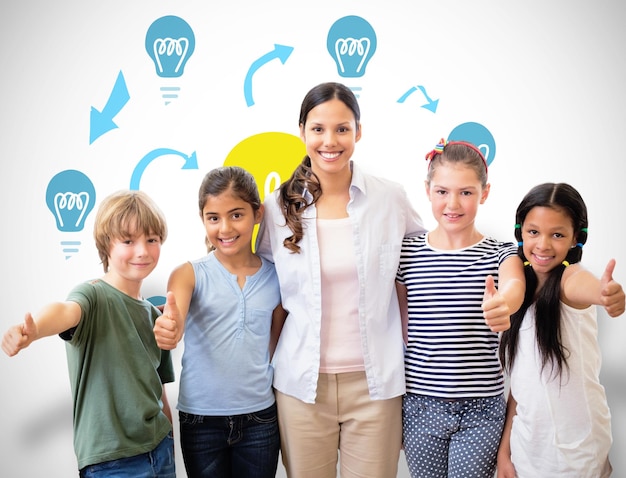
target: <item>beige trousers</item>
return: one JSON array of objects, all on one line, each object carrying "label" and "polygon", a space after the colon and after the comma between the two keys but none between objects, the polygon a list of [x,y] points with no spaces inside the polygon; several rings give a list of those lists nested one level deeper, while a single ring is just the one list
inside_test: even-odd
[{"label": "beige trousers", "polygon": [[337,463],[340,462],[340,477],[345,478],[396,478],[402,439],[402,396],[386,400],[370,400],[364,371],[338,374],[319,374],[316,403],[310,404],[276,391],[283,463],[289,478],[335,478],[337,474]]}]

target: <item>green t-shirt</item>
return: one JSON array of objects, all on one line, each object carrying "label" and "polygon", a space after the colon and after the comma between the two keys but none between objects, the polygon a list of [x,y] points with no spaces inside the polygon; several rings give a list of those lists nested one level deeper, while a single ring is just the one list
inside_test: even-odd
[{"label": "green t-shirt", "polygon": [[67,300],[77,302],[83,311],[78,326],[60,335],[66,342],[67,359],[74,405],[74,446],[79,468],[116,459],[133,456],[153,450],[172,429],[170,421],[162,411],[162,384],[175,381],[170,352],[158,349],[153,333],[153,324],[160,313],[149,301],[133,299],[100,279],[78,285],[70,293]]}]

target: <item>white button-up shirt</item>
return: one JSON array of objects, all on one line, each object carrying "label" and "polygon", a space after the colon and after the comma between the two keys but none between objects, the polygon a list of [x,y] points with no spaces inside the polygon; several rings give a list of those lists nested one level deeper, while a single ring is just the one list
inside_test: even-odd
[{"label": "white button-up shirt", "polygon": [[[345,300],[357,300],[362,348],[367,379],[371,399],[386,399],[405,394],[404,349],[401,321],[395,286],[395,281],[403,237],[416,235],[426,232],[421,219],[411,205],[404,189],[400,184],[381,178],[365,174],[353,162],[350,195],[347,211],[351,220],[360,294]],[[316,211],[314,206],[308,207],[303,216],[304,235],[299,244],[301,252],[293,253],[283,246],[283,240],[293,234],[285,222],[276,192],[265,200],[265,215],[258,233],[256,252],[275,263],[280,285],[282,303],[288,314],[273,359],[275,389],[308,403],[315,403],[320,361],[320,339],[322,308],[320,260],[316,223]],[[305,199],[310,203],[311,195],[305,190]]]}]

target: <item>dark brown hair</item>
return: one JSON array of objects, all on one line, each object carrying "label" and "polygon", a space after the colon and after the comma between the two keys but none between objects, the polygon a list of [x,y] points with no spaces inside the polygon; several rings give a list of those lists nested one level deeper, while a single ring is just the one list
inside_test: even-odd
[{"label": "dark brown hair", "polygon": [[[321,186],[319,180],[312,170],[310,157],[306,155],[291,177],[279,187],[279,200],[288,226],[293,234],[285,239],[283,243],[286,248],[295,253],[300,251],[299,243],[303,236],[302,213],[310,206],[316,203],[322,193]],[[360,109],[356,97],[350,89],[341,83],[329,82],[317,85],[306,94],[300,109],[299,124],[302,128],[306,123],[307,117],[310,111],[317,106],[333,99],[339,99],[353,112],[357,128],[360,122]],[[305,189],[312,195],[312,202],[307,204],[303,194]]]},{"label": "dark brown hair", "polygon": [[[257,185],[254,178],[251,173],[240,167],[234,166],[226,166],[213,169],[206,174],[199,188],[198,199],[199,212],[201,219],[203,215],[203,210],[208,197],[215,197],[227,191],[231,191],[234,195],[249,204],[250,204],[254,212],[258,211],[261,206],[261,202]],[[205,236],[205,243],[209,252],[215,248]]]}]

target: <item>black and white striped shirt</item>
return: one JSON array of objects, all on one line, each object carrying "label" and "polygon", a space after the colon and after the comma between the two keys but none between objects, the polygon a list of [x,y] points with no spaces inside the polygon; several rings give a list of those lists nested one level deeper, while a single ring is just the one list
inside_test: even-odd
[{"label": "black and white striped shirt", "polygon": [[512,243],[499,242],[491,238],[486,238],[474,245],[460,250],[436,250],[429,245],[426,234],[417,237],[405,238],[403,242],[397,280],[407,288],[408,308],[408,345],[405,355],[406,392],[449,399],[494,396],[503,392],[504,381],[497,354],[498,334],[491,331],[486,324],[481,307],[487,275],[492,275],[498,288],[498,268],[503,261],[516,253],[517,247]]}]

